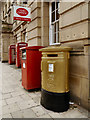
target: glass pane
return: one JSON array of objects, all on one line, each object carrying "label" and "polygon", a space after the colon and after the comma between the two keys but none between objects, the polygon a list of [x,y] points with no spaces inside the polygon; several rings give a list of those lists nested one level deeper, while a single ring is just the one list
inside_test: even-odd
[{"label": "glass pane", "polygon": [[59,30],[59,22],[57,22],[56,25],[56,32],[60,31]]},{"label": "glass pane", "polygon": [[59,13],[57,9],[56,11],[56,20],[60,19],[59,18]]},{"label": "glass pane", "polygon": [[56,43],[56,32],[54,35],[54,43]]},{"label": "glass pane", "polygon": [[55,24],[53,24],[52,27],[52,34],[54,34],[56,30],[55,29]]},{"label": "glass pane", "polygon": [[56,33],[53,33],[52,36],[52,42],[55,43],[56,43]]},{"label": "glass pane", "polygon": [[56,21],[55,20],[55,12],[53,12],[52,15],[52,22]]},{"label": "glass pane", "polygon": [[54,32],[56,32],[56,24],[55,22],[54,27],[55,28]]},{"label": "glass pane", "polygon": [[53,33],[57,32],[56,31],[56,23],[54,23],[53,26]]},{"label": "glass pane", "polygon": [[55,36],[52,32],[52,43],[54,43],[54,40]]},{"label": "glass pane", "polygon": [[26,59],[26,50],[22,50],[22,59]]},{"label": "glass pane", "polygon": [[52,13],[55,9],[55,2],[52,2]]},{"label": "glass pane", "polygon": [[59,32],[57,32],[56,35],[56,43],[59,43]]},{"label": "glass pane", "polygon": [[59,2],[56,2],[56,9],[59,8],[59,4],[60,6]]},{"label": "glass pane", "polygon": [[58,24],[54,23],[52,26],[52,34],[53,34],[58,31],[55,30],[57,30]]}]

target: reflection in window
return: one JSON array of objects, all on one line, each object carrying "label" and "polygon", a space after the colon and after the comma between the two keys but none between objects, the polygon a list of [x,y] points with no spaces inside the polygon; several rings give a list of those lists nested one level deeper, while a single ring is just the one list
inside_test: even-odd
[{"label": "reflection in window", "polygon": [[26,50],[22,50],[22,59],[26,59]]}]

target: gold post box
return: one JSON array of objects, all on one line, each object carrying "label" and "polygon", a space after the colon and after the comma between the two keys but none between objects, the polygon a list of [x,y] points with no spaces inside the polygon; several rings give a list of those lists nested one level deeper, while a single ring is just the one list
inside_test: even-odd
[{"label": "gold post box", "polygon": [[69,106],[69,86],[68,82],[69,76],[68,78],[69,72],[68,74],[69,70],[69,60],[70,56],[69,55],[69,51],[73,49],[72,48],[66,47],[49,47],[45,48],[39,50],[42,51],[42,59],[41,64],[42,78],[41,87],[42,85],[41,96],[41,105],[50,110],[58,112],[62,112],[68,110]]}]

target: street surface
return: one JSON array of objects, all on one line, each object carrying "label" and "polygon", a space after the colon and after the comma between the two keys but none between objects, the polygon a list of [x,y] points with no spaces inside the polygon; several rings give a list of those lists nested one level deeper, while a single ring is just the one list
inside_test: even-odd
[{"label": "street surface", "polygon": [[[0,98],[1,103],[2,101],[2,116],[0,113],[0,117],[7,118],[49,118],[53,119],[58,118],[87,118],[88,116],[88,112],[84,109],[76,105],[71,106],[69,110],[67,112],[59,113],[54,112],[47,110],[43,107],[40,104],[40,99],[41,93],[42,92],[38,91],[29,92],[24,89],[23,88],[21,82],[21,71],[20,67],[18,70],[15,66],[16,65],[8,65],[8,63],[0,63],[0,90],[2,93],[2,98]],[[2,80],[2,85],[1,82],[1,78]],[[0,112],[1,114],[1,110]]]}]

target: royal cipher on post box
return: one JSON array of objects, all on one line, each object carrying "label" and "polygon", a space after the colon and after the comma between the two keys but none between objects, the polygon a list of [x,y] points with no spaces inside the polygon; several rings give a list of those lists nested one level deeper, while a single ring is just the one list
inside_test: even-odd
[{"label": "royal cipher on post box", "polygon": [[10,45],[8,49],[8,63],[11,64],[15,64],[15,58],[16,60],[15,55],[15,45]]},{"label": "royal cipher on post box", "polygon": [[21,48],[22,52],[21,68],[22,70],[22,86],[27,90],[35,89],[37,88],[41,88],[41,56],[42,56],[40,51],[39,50],[39,49],[44,47],[41,46],[31,46],[33,47],[29,47]]},{"label": "royal cipher on post box", "polygon": [[24,42],[20,42],[16,44],[16,67],[19,67],[17,68],[21,67],[21,53],[20,48],[28,46],[28,44]]}]

